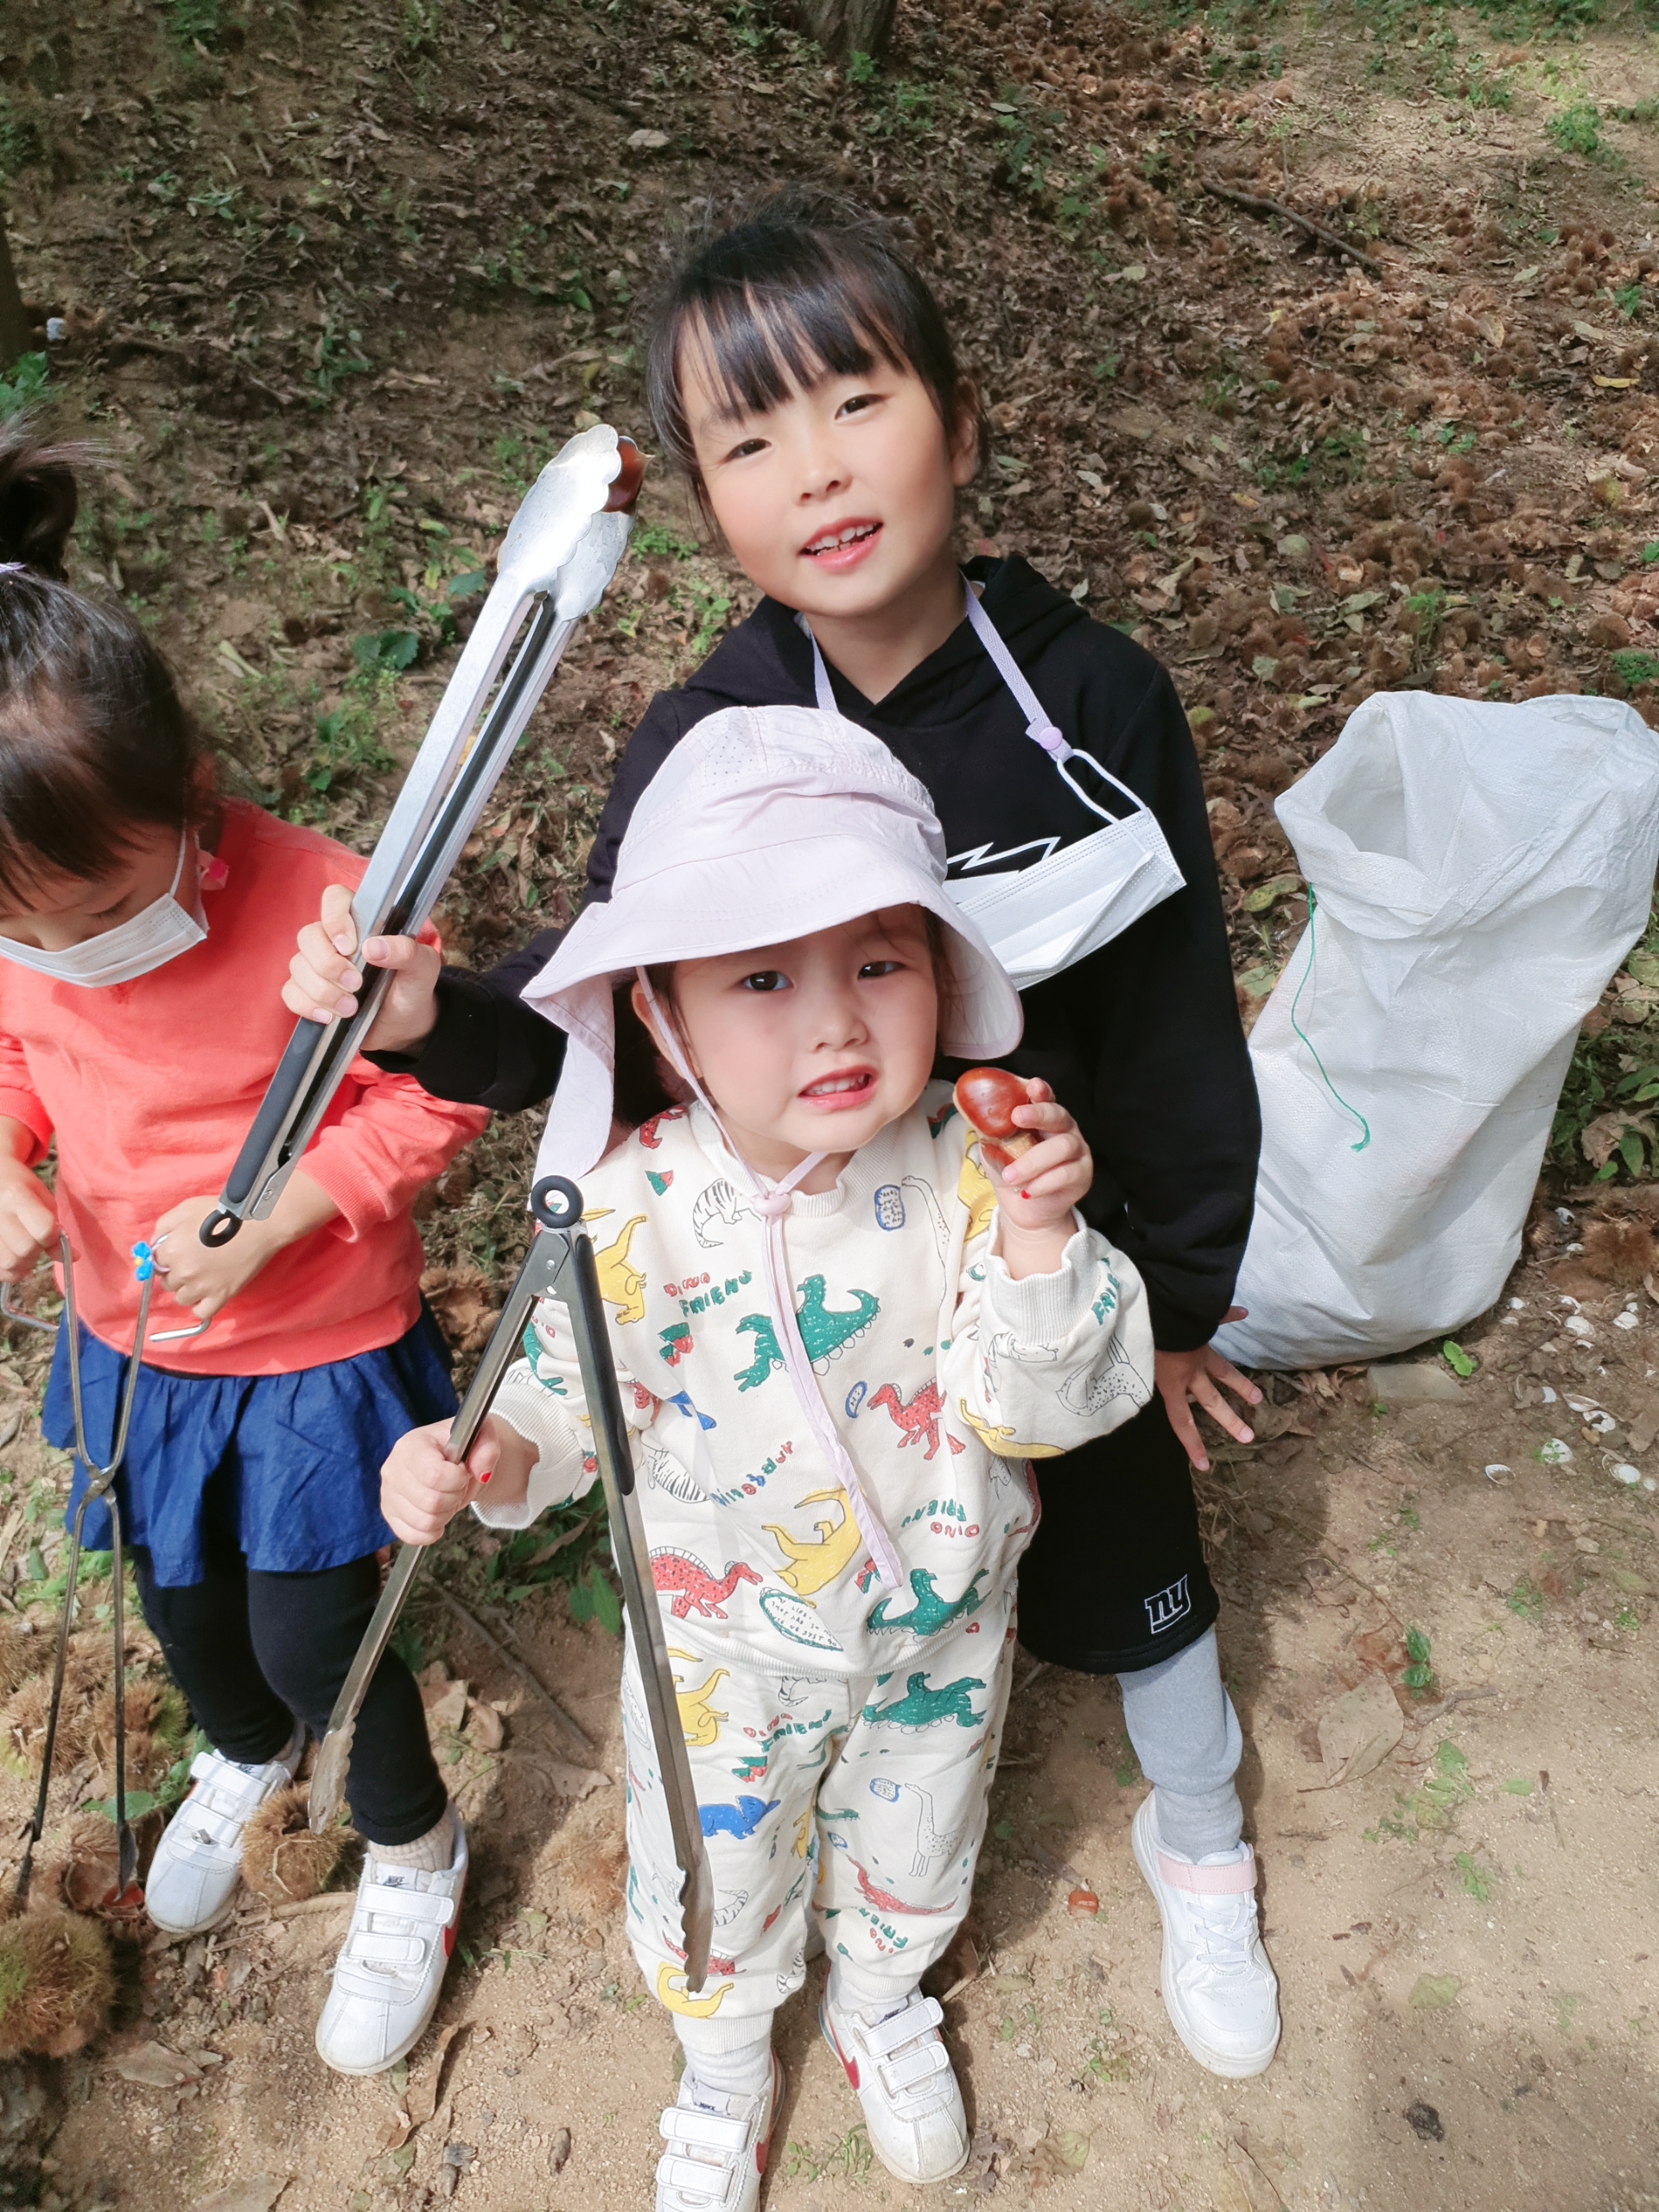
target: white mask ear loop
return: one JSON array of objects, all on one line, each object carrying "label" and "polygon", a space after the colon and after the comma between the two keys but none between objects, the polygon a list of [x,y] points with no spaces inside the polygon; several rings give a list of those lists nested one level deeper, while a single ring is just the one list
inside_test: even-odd
[{"label": "white mask ear loop", "polygon": [[849,1509],[869,1548],[880,1585],[889,1591],[903,1587],[902,1561],[834,1426],[802,1338],[790,1288],[784,1224],[792,1210],[793,1189],[826,1155],[821,1152],[810,1154],[782,1182],[769,1184],[746,1160],[733,1141],[684,1054],[676,1026],[664,1011],[644,967],[635,971],[659,1041],[672,1065],[709,1113],[749,1184],[752,1207],[766,1228],[765,1272],[775,1336],[800,1407],[846,1495]]}]

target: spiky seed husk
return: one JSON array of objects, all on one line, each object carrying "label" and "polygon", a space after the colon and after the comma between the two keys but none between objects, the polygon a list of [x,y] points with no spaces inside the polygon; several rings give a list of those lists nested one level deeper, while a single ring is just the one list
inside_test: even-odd
[{"label": "spiky seed husk", "polygon": [[107,1938],[99,1925],[55,1904],[48,1904],[0,1923],[0,2059],[29,2053],[57,2058],[76,2051],[107,2025],[116,1986]]},{"label": "spiky seed husk", "polygon": [[[116,1910],[118,1870],[118,1834],[112,1821],[95,1813],[76,1818],[64,1836],[49,1839],[49,1853],[39,1864],[33,1892],[36,1897],[60,1901],[76,1912],[95,1914],[125,1925],[131,1914]],[[131,1822],[138,1851],[138,1879],[143,1883],[164,1824],[164,1815],[155,1809]]]},{"label": "spiky seed husk", "polygon": [[1593,1274],[1621,1289],[1635,1289],[1653,1269],[1659,1253],[1652,1228],[1644,1221],[1627,1217],[1610,1217],[1591,1223],[1584,1231],[1584,1264]]},{"label": "spiky seed husk", "polygon": [[295,1783],[270,1796],[245,1826],[241,1863],[243,1877],[250,1888],[271,1905],[300,1901],[320,1893],[338,1866],[349,1832],[338,1827],[320,1836],[311,1833],[308,1824],[308,1783]]},{"label": "spiky seed husk", "polygon": [[[128,1790],[156,1789],[181,1755],[188,1733],[188,1713],[184,1697],[166,1681],[143,1677],[127,1681],[124,1700]],[[106,1794],[114,1788],[114,1699],[112,1685],[105,1688],[93,1702],[85,1732],[85,1750],[98,1762],[101,1790]]]},{"label": "spiky seed husk", "polygon": [[[99,1689],[108,1681],[111,1665],[110,1639],[105,1635],[82,1635],[72,1637],[67,1652],[55,1761],[74,1762],[85,1753],[93,1702]],[[13,1773],[38,1776],[50,1703],[54,1641],[42,1636],[41,1670],[23,1681],[0,1709],[0,1759]]]}]

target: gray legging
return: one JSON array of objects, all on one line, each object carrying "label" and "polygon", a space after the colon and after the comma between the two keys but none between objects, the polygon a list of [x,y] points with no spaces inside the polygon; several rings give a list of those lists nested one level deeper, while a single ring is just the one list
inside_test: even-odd
[{"label": "gray legging", "polygon": [[1159,1834],[1164,1847],[1192,1860],[1230,1850],[1241,1840],[1243,1812],[1233,1779],[1243,1752],[1242,1731],[1221,1677],[1214,1629],[1177,1654],[1151,1668],[1120,1674],[1125,1725],[1142,1770],[1156,1789]]}]

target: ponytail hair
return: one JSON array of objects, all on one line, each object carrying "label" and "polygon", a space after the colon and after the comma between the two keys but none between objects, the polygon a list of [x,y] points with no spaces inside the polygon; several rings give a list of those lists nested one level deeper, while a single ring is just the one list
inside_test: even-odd
[{"label": "ponytail hair", "polygon": [[0,426],[0,905],[20,906],[44,877],[95,880],[118,864],[137,828],[200,826],[213,804],[201,741],[162,653],[124,605],[78,593],[67,582],[63,553],[79,508],[75,471],[92,459],[85,448],[47,442],[27,416]]}]

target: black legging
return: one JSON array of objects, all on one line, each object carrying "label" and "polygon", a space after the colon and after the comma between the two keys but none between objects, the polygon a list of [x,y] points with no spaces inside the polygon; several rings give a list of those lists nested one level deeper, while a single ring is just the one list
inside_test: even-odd
[{"label": "black legging", "polygon": [[[148,1548],[134,1546],[131,1555],[144,1616],[161,1644],[167,1664],[214,1749],[238,1764],[274,1759],[291,1740],[296,1718],[303,1720],[319,1740],[378,1597],[381,1579],[374,1555],[320,1572],[282,1573],[251,1571],[215,1507],[216,1481],[204,1496],[205,1580],[171,1589],[156,1585]],[[419,1692],[405,1664],[389,1650],[370,1686],[355,1732],[346,1792],[355,1827],[369,1842],[394,1847],[416,1841],[442,1818],[448,1796],[431,1754]]]}]

